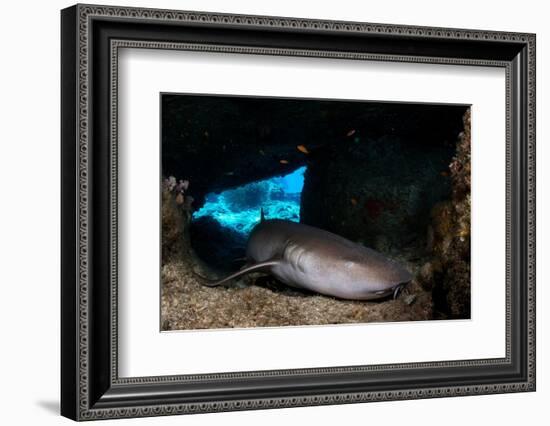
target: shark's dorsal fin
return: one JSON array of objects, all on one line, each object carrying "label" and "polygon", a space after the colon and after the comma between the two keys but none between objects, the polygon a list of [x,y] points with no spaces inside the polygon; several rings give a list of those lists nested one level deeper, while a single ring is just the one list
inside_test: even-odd
[{"label": "shark's dorsal fin", "polygon": [[265,220],[265,216],[263,208],[261,208],[261,212],[260,223],[264,222]]},{"label": "shark's dorsal fin", "polygon": [[194,274],[200,279],[202,284],[206,286],[213,287],[218,286],[238,277],[244,275],[248,273],[255,272],[267,269],[280,263],[280,260],[270,260],[247,266],[240,270],[220,280],[210,280],[197,274]]}]

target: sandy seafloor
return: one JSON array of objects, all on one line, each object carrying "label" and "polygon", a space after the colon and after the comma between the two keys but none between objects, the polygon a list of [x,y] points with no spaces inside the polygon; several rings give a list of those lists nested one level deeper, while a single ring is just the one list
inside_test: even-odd
[{"label": "sandy seafloor", "polygon": [[[379,301],[360,301],[340,300],[335,298],[290,288],[265,274],[249,274],[234,280],[225,287],[208,287],[201,285],[200,281],[192,271],[202,272],[186,258],[173,258],[162,267],[161,324],[162,330],[178,330],[291,326],[426,320],[433,319],[431,292],[425,290],[414,280],[408,285],[406,290],[395,300],[389,298]],[[415,272],[420,262],[408,262],[400,258],[410,271]]]}]

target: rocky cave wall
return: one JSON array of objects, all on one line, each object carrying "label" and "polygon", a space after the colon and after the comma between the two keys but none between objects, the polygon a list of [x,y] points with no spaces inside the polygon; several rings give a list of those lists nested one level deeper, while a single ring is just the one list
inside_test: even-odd
[{"label": "rocky cave wall", "polygon": [[369,139],[362,143],[352,143],[341,146],[329,146],[317,161],[311,163],[307,170],[301,202],[301,221],[326,229],[384,252],[401,249],[416,242],[421,246],[425,240],[425,230],[429,224],[431,207],[450,195],[450,180],[446,171],[452,155],[448,146],[428,146],[420,148],[412,141],[401,136],[385,135],[375,139]]},{"label": "rocky cave wall", "polygon": [[[166,177],[171,175],[191,182],[195,208],[201,207],[208,192],[218,192],[262,179],[287,174],[301,166],[311,167],[331,159],[336,154],[340,157],[358,155],[353,173],[372,166],[368,161],[378,161],[376,154],[367,155],[372,149],[385,153],[387,160],[385,175],[390,175],[400,164],[391,165],[391,151],[381,150],[387,142],[402,153],[403,158],[420,146],[426,153],[433,147],[446,149],[449,159],[462,125],[461,119],[466,107],[413,104],[375,103],[347,101],[329,101],[217,96],[162,95],[162,174]],[[305,147],[306,153],[296,147]],[[401,148],[394,145],[401,141]]]}]

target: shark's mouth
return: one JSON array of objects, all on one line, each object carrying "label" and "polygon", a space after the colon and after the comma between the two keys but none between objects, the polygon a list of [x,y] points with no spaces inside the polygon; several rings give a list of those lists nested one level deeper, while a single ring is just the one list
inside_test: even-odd
[{"label": "shark's mouth", "polygon": [[377,297],[383,298],[391,295],[393,300],[397,299],[401,293],[406,287],[408,283],[401,283],[395,286],[384,290],[378,291],[374,293]]},{"label": "shark's mouth", "polygon": [[401,283],[394,287],[393,292],[393,299],[395,300],[401,293],[404,290],[408,283]]}]

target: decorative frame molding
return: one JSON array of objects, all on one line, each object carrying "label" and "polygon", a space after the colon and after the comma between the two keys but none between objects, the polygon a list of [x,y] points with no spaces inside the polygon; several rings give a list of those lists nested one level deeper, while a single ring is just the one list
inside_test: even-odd
[{"label": "decorative frame molding", "polygon": [[[77,5],[62,11],[62,358],[62,414],[76,420],[83,420],[314,405],[527,391],[535,391],[535,38],[533,34],[315,20],[83,5]],[[495,359],[251,372],[120,379],[117,372],[117,125],[118,49],[124,47],[208,51],[247,54],[307,56],[343,59],[429,63],[502,67],[506,69],[506,174],[506,357]],[[311,32],[330,39],[337,48],[300,47],[300,37]],[[222,29],[236,38],[237,44],[214,43],[204,35],[208,28]],[[402,380],[425,371],[433,385],[424,387],[404,386]],[[452,381],[481,369],[489,375],[467,385],[453,385]],[[265,35],[274,45],[255,46],[247,42],[247,31]],[[246,382],[241,391],[223,394],[223,384],[236,379]],[[379,373],[392,376],[394,382],[377,389]],[[399,52],[399,42],[404,46],[419,45],[416,55]],[[298,390],[300,381],[311,378],[317,384],[310,389]],[[336,392],[330,382],[336,377],[349,381]],[[356,50],[355,38],[368,41],[366,51]],[[158,41],[136,37],[145,32],[158,35]],[[252,397],[258,388],[271,393],[269,397]],[[129,23],[139,24],[139,30],[126,30]],[[174,35],[178,29],[190,34]],[[453,47],[447,57],[442,51]],[[345,34],[344,43],[335,39]]]}]

